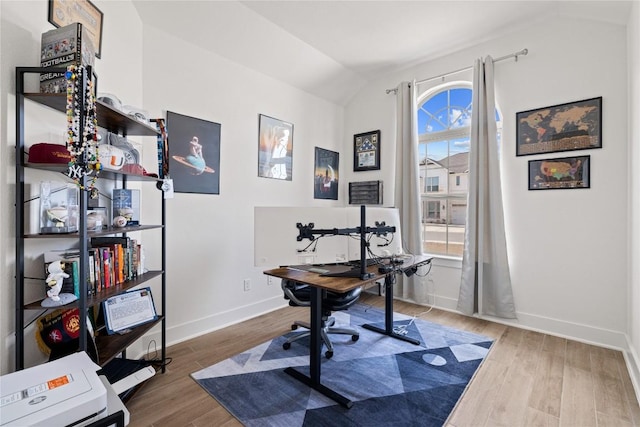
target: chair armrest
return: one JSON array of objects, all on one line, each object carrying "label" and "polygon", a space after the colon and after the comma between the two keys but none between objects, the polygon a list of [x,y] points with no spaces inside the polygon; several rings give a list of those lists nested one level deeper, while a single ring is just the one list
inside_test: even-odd
[{"label": "chair armrest", "polygon": [[303,285],[286,279],[282,279],[281,283],[281,287],[284,293],[286,298],[290,299],[295,305],[302,306],[310,306],[310,301],[301,300],[296,296],[295,291],[301,289],[308,288],[308,285]]}]

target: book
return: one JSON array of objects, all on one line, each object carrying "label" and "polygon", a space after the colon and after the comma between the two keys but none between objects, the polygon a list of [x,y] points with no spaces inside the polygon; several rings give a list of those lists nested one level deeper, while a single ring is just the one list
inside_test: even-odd
[{"label": "book", "polygon": [[[74,23],[69,25],[51,30],[42,34],[41,41],[41,67],[66,67],[70,65],[83,66],[94,66],[95,51],[94,47],[88,35],[87,30],[81,23]],[[40,92],[47,93],[66,93],[66,79],[64,73],[55,73],[51,72],[40,74]]]},{"label": "book", "polygon": [[140,191],[136,189],[115,189],[114,187],[112,194],[112,219],[121,216],[127,220],[126,226],[139,225],[140,221]]},{"label": "book", "polygon": [[114,259],[117,278],[117,283],[122,283],[127,280],[131,280],[134,276],[132,262],[132,255],[133,247],[131,238],[124,236],[109,236],[105,237],[93,237],[91,240],[91,247],[102,247],[106,246],[111,248],[114,253]]}]

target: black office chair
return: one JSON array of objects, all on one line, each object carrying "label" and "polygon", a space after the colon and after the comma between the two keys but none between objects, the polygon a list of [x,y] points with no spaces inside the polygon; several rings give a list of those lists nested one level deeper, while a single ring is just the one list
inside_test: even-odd
[{"label": "black office chair", "polygon": [[[352,341],[356,342],[359,338],[359,332],[350,328],[334,327],[335,323],[335,318],[331,316],[331,311],[339,311],[346,310],[357,302],[361,292],[361,288],[359,287],[345,293],[337,293],[329,291],[323,293],[324,295],[322,302],[322,325],[321,338],[327,349],[325,356],[330,359],[333,355],[333,346],[327,334],[338,334],[351,335]],[[284,279],[281,283],[281,287],[290,306],[310,306],[311,289],[306,285]],[[291,337],[282,345],[285,350],[290,348],[292,342],[310,335],[310,323],[299,321],[295,321],[290,328],[295,331],[298,327],[305,327],[307,331],[302,332]]]}]

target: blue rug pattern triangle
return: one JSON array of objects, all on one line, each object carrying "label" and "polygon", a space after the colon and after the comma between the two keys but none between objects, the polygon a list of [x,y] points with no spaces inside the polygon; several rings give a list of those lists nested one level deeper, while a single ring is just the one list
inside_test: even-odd
[{"label": "blue rug pattern triangle", "polygon": [[286,367],[292,366],[307,374],[309,370],[309,339],[305,338],[295,341],[287,351],[281,348],[287,337],[298,332],[294,331],[192,374],[192,378],[243,424],[248,427],[337,426],[421,426],[443,426],[473,376],[488,353],[493,341],[487,337],[394,313],[394,327],[408,330],[407,335],[421,340],[419,346],[379,334],[361,327],[364,323],[371,323],[384,328],[384,312],[360,303],[346,311],[333,313],[337,325],[349,325],[360,331],[360,339],[354,343],[349,335],[330,335],[334,346],[334,356],[330,359],[322,358],[322,382],[355,402],[351,409],[346,409],[283,372]]}]

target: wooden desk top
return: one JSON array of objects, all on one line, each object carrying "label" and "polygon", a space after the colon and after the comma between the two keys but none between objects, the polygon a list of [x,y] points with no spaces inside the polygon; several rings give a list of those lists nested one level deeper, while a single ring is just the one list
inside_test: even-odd
[{"label": "wooden desk top", "polygon": [[[373,274],[371,278],[363,280],[359,278],[341,277],[323,276],[316,272],[304,270],[298,266],[282,267],[264,271],[264,274],[313,286],[330,291],[343,293],[372,282],[382,279],[389,274],[394,274],[399,270],[403,271],[414,266],[428,263],[432,258],[431,256],[421,255],[417,255],[404,259],[402,264],[396,264],[396,270],[386,273],[381,273],[378,271],[379,265],[375,265],[367,267],[367,272]],[[332,266],[314,265],[308,267],[327,268]]]}]

